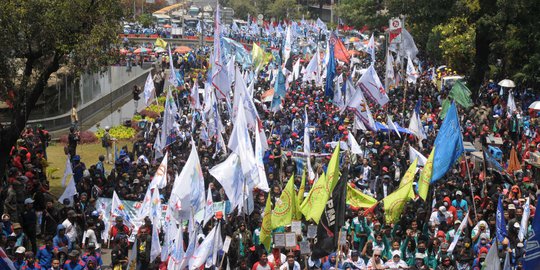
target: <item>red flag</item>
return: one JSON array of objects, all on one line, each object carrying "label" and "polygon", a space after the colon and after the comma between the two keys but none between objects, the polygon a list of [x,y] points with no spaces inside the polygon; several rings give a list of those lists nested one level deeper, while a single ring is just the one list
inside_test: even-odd
[{"label": "red flag", "polygon": [[341,61],[347,63],[347,65],[350,61],[351,56],[346,48],[343,43],[336,35],[332,34],[330,40],[330,42],[334,44],[334,57]]}]

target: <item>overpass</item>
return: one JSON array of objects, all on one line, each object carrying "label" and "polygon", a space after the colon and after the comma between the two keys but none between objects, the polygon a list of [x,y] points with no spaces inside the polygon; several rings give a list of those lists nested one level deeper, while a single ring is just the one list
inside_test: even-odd
[{"label": "overpass", "polygon": [[[186,46],[194,48],[200,45],[200,37],[186,37],[182,38],[161,38],[169,44],[176,46]],[[123,38],[127,38],[131,42],[138,44],[149,43],[154,43],[159,36],[157,35],[131,34],[127,35],[122,34],[118,36],[123,39]],[[213,45],[213,37],[205,37],[204,42],[205,45]],[[251,43],[240,42],[246,49],[251,49],[252,45]]]}]

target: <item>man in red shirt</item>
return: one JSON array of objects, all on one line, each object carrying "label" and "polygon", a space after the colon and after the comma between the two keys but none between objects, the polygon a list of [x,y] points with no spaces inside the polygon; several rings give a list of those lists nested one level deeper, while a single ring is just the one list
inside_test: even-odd
[{"label": "man in red shirt", "polygon": [[264,250],[263,249],[260,253],[260,257],[259,261],[254,264],[252,268],[252,270],[274,270],[274,266],[272,263],[268,262],[267,255],[268,255],[266,251]]}]

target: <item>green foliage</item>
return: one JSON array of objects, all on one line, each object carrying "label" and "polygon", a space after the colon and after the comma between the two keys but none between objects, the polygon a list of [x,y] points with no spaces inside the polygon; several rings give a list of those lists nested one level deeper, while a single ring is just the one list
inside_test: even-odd
[{"label": "green foliage", "polygon": [[[120,126],[115,126],[110,129],[109,132],[112,138],[121,139],[119,140],[126,139],[132,139],[136,134],[136,130],[130,127]],[[103,138],[104,133],[104,129],[99,128],[95,133],[96,137],[99,139]]]},{"label": "green foliage", "polygon": [[382,9],[383,7],[381,1],[373,0],[344,0],[339,3],[336,9],[338,16],[344,19],[347,23],[355,26],[361,28],[366,25],[373,29],[378,29],[383,26],[387,25],[388,19],[389,18]]},{"label": "green foliage", "polygon": [[451,19],[448,23],[437,25],[439,26],[434,27],[432,31],[434,35],[440,37],[439,42],[439,47],[444,62],[455,70],[462,74],[468,71],[472,68],[473,62],[472,62],[475,52],[474,39],[475,41],[475,26],[468,24],[466,18],[455,17]]},{"label": "green foliage", "polygon": [[[146,110],[157,113],[160,113],[164,111],[164,106],[162,105],[158,105],[154,103],[150,105],[149,105],[147,109]],[[161,103],[159,104],[163,104],[165,103]]]},{"label": "green foliage", "polygon": [[239,18],[244,20],[247,19],[248,14],[251,16],[256,16],[254,15],[258,14],[258,10],[252,2],[253,1],[247,0],[230,0],[228,4],[229,4],[230,7],[234,9],[236,19],[237,18]]},{"label": "green foliage", "polygon": [[146,28],[150,27],[153,23],[153,19],[151,15],[146,13],[147,14],[143,14],[138,17],[138,21],[142,26]]},{"label": "green foliage", "polygon": [[289,19],[296,20],[302,17],[303,10],[301,6],[297,4],[296,0],[276,0],[271,4],[269,6],[268,15],[272,16],[279,20],[285,19]]}]

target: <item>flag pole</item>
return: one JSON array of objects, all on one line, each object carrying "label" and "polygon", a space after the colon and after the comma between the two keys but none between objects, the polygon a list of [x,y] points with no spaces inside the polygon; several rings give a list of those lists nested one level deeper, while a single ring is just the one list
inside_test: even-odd
[{"label": "flag pole", "polygon": [[470,174],[470,171],[468,162],[466,154],[464,154],[466,168],[467,170],[467,174],[470,186],[471,195],[471,199],[475,216],[475,218],[477,217],[476,204],[475,206],[474,197],[473,186]]}]

